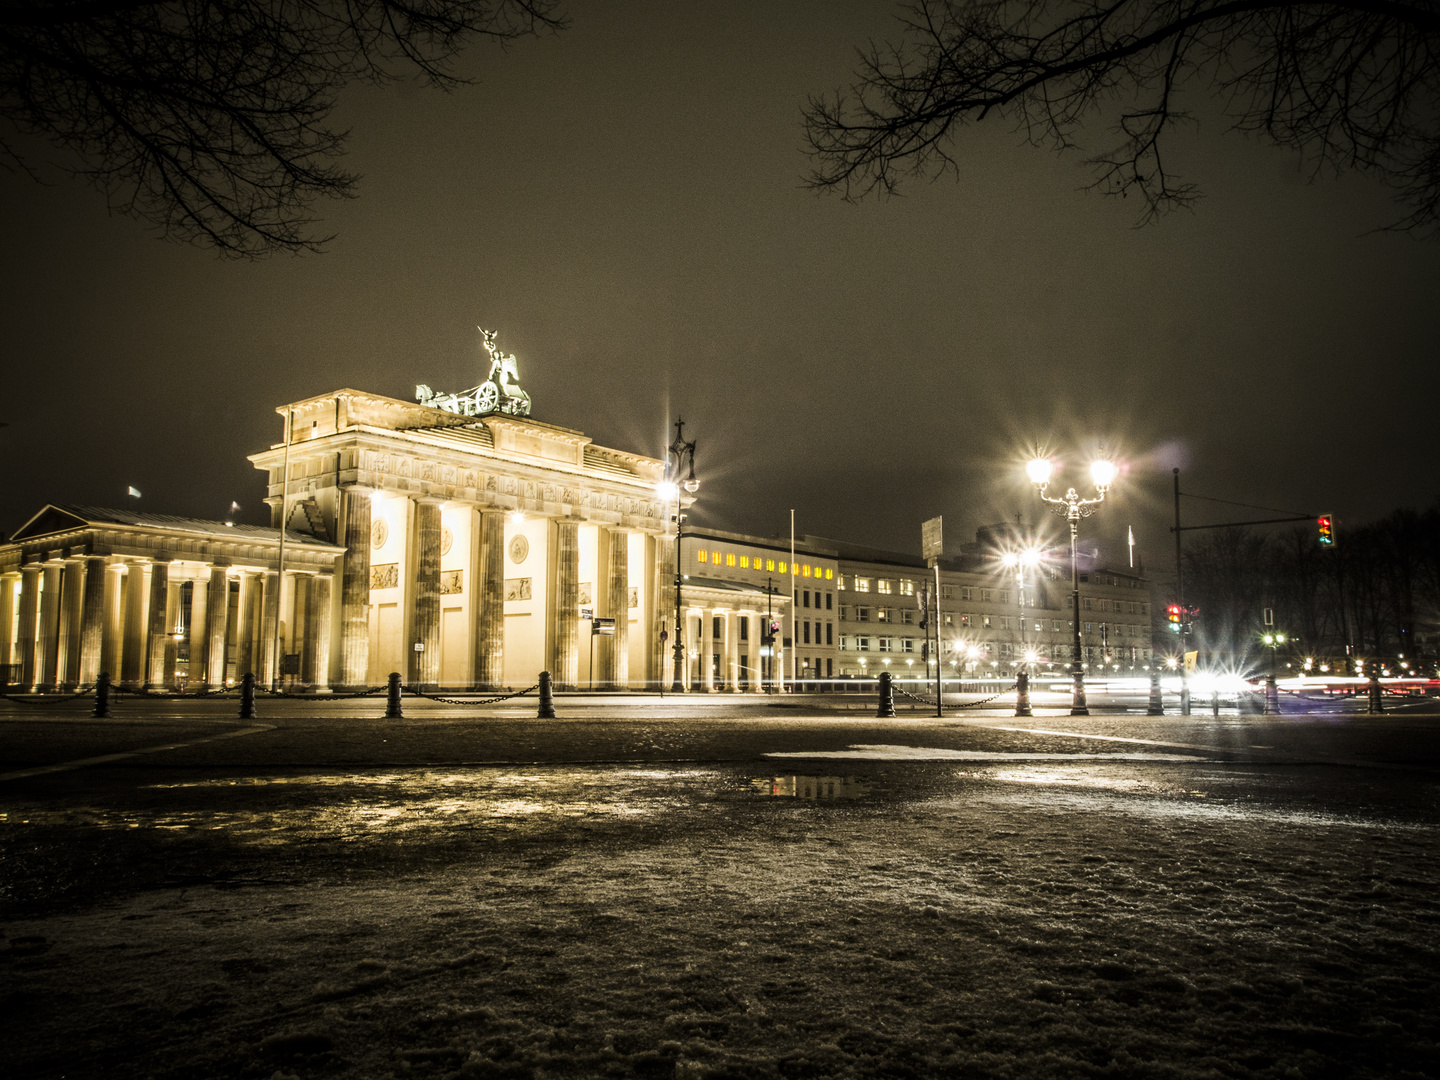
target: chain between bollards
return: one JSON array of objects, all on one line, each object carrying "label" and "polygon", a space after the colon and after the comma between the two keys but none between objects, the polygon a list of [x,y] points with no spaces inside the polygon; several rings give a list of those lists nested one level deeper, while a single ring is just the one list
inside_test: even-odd
[{"label": "chain between bollards", "polygon": [[1030,698],[1029,685],[1029,677],[1027,672],[1022,671],[1017,674],[1016,690],[1017,688],[1016,709],[1014,715],[1018,717],[1029,717],[1033,715]]},{"label": "chain between bollards", "polygon": [[109,672],[102,672],[98,677],[95,688],[95,703],[93,715],[96,718],[110,718],[111,678]]},{"label": "chain between bollards", "polygon": [[884,670],[879,677],[879,694],[877,718],[895,718],[897,715],[894,698],[893,678],[890,672]]},{"label": "chain between bollards", "polygon": [[397,672],[391,672],[388,677],[385,719],[403,719],[401,700],[402,689],[401,684],[401,675]]},{"label": "chain between bollards", "polygon": [[552,676],[549,671],[541,671],[539,675],[538,706],[537,718],[548,719],[556,718],[554,702]]},{"label": "chain between bollards", "polygon": [[252,719],[256,718],[255,703],[255,677],[253,673],[247,673],[242,676],[241,685],[240,708],[239,717],[242,719]]}]

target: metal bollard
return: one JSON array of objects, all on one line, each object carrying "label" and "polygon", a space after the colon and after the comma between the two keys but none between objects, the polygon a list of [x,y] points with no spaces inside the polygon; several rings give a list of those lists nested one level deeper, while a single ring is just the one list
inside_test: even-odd
[{"label": "metal bollard", "polygon": [[1278,690],[1275,674],[1267,675],[1266,680],[1264,706],[1264,714],[1269,715],[1278,715],[1280,711],[1279,707]]},{"label": "metal bollard", "polygon": [[240,708],[239,717],[243,719],[252,719],[256,717],[255,704],[255,677],[253,673],[247,673],[242,676],[241,685]]},{"label": "metal bollard", "polygon": [[886,671],[879,674],[879,693],[877,718],[893,718],[897,716],[894,699],[893,679],[890,672]]},{"label": "metal bollard", "polygon": [[538,683],[538,707],[537,718],[550,719],[556,718],[553,693],[552,676],[549,671],[543,671],[539,674]]},{"label": "metal bollard", "polygon": [[387,699],[385,719],[399,719],[403,718],[401,702],[401,675],[397,672],[393,672],[388,675],[387,694]]},{"label": "metal bollard", "polygon": [[1212,715],[1219,718],[1220,712],[1220,696],[1218,690],[1212,690]]},{"label": "metal bollard", "polygon": [[1384,712],[1383,697],[1383,691],[1377,673],[1372,673],[1369,681],[1368,690],[1369,699],[1368,714],[1378,714]]},{"label": "metal bollard", "polygon": [[1029,677],[1027,672],[1022,671],[1017,674],[1017,696],[1015,716],[1020,717],[1028,717],[1032,715],[1029,687]]},{"label": "metal bollard", "polygon": [[1150,692],[1147,715],[1154,716],[1163,716],[1164,712],[1160,673],[1158,670],[1152,670],[1150,677]]},{"label": "metal bollard", "polygon": [[111,675],[107,672],[102,672],[98,677],[95,688],[95,703],[93,715],[96,718],[110,718]]}]

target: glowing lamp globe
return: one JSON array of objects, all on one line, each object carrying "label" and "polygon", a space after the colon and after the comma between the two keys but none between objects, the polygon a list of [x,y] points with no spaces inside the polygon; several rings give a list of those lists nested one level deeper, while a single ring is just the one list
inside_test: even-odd
[{"label": "glowing lamp globe", "polygon": [[1096,487],[1102,491],[1108,489],[1112,484],[1118,472],[1116,465],[1111,461],[1100,459],[1091,464],[1091,475]]},{"label": "glowing lamp globe", "polygon": [[1036,458],[1027,463],[1026,471],[1032,483],[1041,486],[1048,484],[1052,473],[1052,464],[1048,459]]},{"label": "glowing lamp globe", "polygon": [[656,486],[657,493],[662,499],[667,501],[672,500],[677,496],[678,492],[677,485],[670,481],[663,481]]}]

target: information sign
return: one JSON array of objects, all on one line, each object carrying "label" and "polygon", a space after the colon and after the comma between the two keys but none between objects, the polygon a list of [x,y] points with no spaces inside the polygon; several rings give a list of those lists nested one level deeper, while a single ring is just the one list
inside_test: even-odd
[{"label": "information sign", "polygon": [[927,561],[940,558],[943,551],[942,516],[938,516],[922,523],[922,557]]}]

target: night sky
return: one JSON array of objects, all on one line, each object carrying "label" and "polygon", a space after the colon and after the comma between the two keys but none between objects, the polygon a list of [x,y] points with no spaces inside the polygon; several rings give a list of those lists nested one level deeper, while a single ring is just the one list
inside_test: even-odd
[{"label": "night sky", "polygon": [[[318,208],[336,238],[323,254],[239,263],[159,240],[140,222],[107,214],[102,195],[50,171],[47,186],[3,173],[3,451],[0,532],[8,533],[48,501],[124,506],[127,484],[144,492],[139,509],[217,518],[237,499],[248,521],[266,523],[260,478],[245,458],[280,438],[275,406],[346,386],[411,399],[416,382],[461,391],[485,376],[477,324],[497,328],[542,421],[582,429],[599,443],[658,456],[677,412],[698,444],[696,524],[768,535],[798,530],[918,552],[920,520],[943,512],[952,546],[987,521],[1041,516],[1020,465],[1036,442],[1079,463],[1103,442],[1128,466],[1109,503],[1083,528],[1121,560],[1127,524],[1150,563],[1168,567],[1171,466],[1191,492],[1304,512],[1331,511],[1351,525],[1440,496],[1433,440],[1440,319],[1440,245],[1375,231],[1402,212],[1378,183],[1356,175],[1308,182],[1295,155],[1229,133],[1200,97],[1201,125],[1172,142],[1169,162],[1206,193],[1198,207],[1136,230],[1137,205],[1084,192],[1083,155],[1034,150],[1001,124],[963,131],[961,177],[911,183],[900,198],[852,205],[803,190],[801,110],[808,95],[848,84],[857,44],[895,35],[886,4],[688,5],[574,2],[571,29],[502,50],[479,44],[464,55],[475,84],[449,95],[415,86],[352,89],[341,102],[360,197]],[[1190,504],[1197,521],[1268,515]],[[1109,144],[1099,128],[1086,148]]]}]

